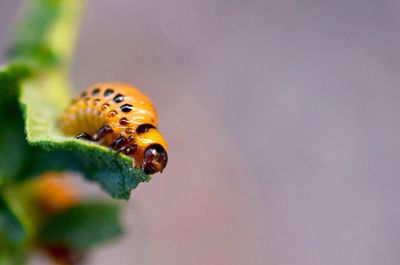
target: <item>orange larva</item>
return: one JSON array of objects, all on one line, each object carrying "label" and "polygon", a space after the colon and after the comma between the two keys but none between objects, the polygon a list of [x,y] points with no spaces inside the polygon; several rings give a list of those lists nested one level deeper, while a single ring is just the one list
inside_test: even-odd
[{"label": "orange larva", "polygon": [[63,133],[73,136],[96,142],[132,157],[135,161],[135,165],[140,168],[147,174],[153,174],[157,172],[162,172],[166,165],[168,159],[166,142],[157,128],[157,124],[158,120],[156,111],[152,103],[142,92],[130,85],[122,83],[101,83],[93,86],[83,92],[80,96],[66,111],[62,117],[60,123],[60,127]]}]

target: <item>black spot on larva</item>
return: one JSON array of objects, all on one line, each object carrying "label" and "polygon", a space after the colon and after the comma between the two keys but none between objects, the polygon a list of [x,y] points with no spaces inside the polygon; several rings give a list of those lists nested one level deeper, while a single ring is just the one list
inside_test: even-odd
[{"label": "black spot on larva", "polygon": [[100,90],[100,88],[96,88],[92,91],[92,95],[95,96],[99,94]]},{"label": "black spot on larva", "polygon": [[154,125],[150,124],[142,124],[138,126],[136,130],[137,133],[140,134],[147,132],[152,128],[156,129],[154,128],[156,128]]},{"label": "black spot on larva", "polygon": [[120,119],[119,122],[121,125],[126,126],[129,124],[129,120],[125,117],[124,117]]},{"label": "black spot on larva", "polygon": [[109,113],[108,111],[108,115],[107,113],[108,117],[111,117],[109,118],[116,116],[118,114],[117,111],[113,110],[112,109]]},{"label": "black spot on larva", "polygon": [[124,95],[118,94],[114,97],[113,101],[116,103],[119,103],[123,101],[124,99]]},{"label": "black spot on larva", "polygon": [[101,110],[104,111],[108,109],[109,105],[108,103],[105,103],[101,106]]},{"label": "black spot on larva", "polygon": [[126,128],[125,131],[126,134],[130,134],[134,133],[134,129],[132,128]]},{"label": "black spot on larva", "polygon": [[87,92],[82,92],[81,95],[82,98],[85,98],[87,96]]},{"label": "black spot on larva", "polygon": [[122,112],[130,112],[133,108],[133,106],[129,104],[125,104],[120,107],[120,108]]},{"label": "black spot on larva", "polygon": [[93,101],[93,105],[98,105],[100,101],[100,99],[96,98],[98,99],[94,99]]},{"label": "black spot on larva", "polygon": [[112,95],[114,91],[110,88],[106,89],[106,91],[104,92],[104,96],[107,97],[111,95],[111,93]]}]

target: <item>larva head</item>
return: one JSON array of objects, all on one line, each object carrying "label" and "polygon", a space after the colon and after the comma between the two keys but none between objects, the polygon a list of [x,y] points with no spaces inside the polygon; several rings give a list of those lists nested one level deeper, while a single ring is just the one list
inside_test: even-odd
[{"label": "larva head", "polygon": [[146,148],[141,168],[146,174],[153,174],[158,172],[162,173],[167,164],[168,158],[166,150],[160,145],[158,144],[153,144]]},{"label": "larva head", "polygon": [[142,151],[142,160],[141,169],[147,174],[153,174],[158,172],[162,172],[166,166],[168,161],[167,148],[166,142],[161,134],[153,125],[149,124],[141,124],[137,129],[137,134],[136,143],[141,153]]}]

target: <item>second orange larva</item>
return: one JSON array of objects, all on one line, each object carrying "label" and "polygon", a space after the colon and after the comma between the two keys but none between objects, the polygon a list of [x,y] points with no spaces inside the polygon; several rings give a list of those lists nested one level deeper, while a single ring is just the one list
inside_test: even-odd
[{"label": "second orange larva", "polygon": [[130,85],[122,83],[99,83],[89,88],[82,93],[78,99],[74,101],[61,118],[60,127],[65,134],[92,141],[96,141],[117,151],[132,157],[135,161],[135,165],[140,168],[147,174],[153,174],[157,172],[162,172],[166,166],[168,158],[166,142],[157,128],[157,124],[158,120],[156,111],[151,101],[140,91],[136,88]]}]

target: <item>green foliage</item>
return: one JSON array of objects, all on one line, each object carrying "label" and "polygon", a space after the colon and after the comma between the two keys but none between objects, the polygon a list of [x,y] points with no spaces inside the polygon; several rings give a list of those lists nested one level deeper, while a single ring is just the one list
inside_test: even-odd
[{"label": "green foliage", "polygon": [[34,194],[29,190],[27,185],[20,185],[18,186],[8,186],[7,188],[3,188],[0,194],[0,264],[20,265],[25,263],[27,256],[27,249],[31,240],[33,239],[35,231],[34,224],[37,214],[34,210],[34,204],[31,199]]},{"label": "green foliage", "polygon": [[21,78],[30,74],[27,68],[15,64],[0,70],[0,109],[2,110],[0,113],[0,121],[2,125],[0,129],[0,187],[5,183],[17,178],[24,165],[28,163],[28,154],[30,154],[32,149],[25,141],[24,127],[24,123],[21,110],[19,107],[18,98],[18,83]]},{"label": "green foliage", "polygon": [[74,249],[85,250],[93,247],[106,241],[114,238],[122,234],[122,228],[119,222],[119,208],[112,204],[96,202],[92,202],[75,206],[62,213],[52,217],[42,230],[41,238],[45,244],[54,245],[66,245]]},{"label": "green foliage", "polygon": [[33,1],[29,1],[24,17],[19,26],[15,35],[14,44],[10,51],[10,55],[21,60],[26,61],[34,62],[42,66],[46,65],[52,62],[56,63],[56,56],[48,45],[47,38],[48,32],[61,14],[64,3],[59,0],[37,0]]},{"label": "green foliage", "polygon": [[19,249],[11,248],[3,247],[5,248],[0,248],[0,264],[3,265],[17,265],[26,264],[27,260],[27,254],[25,250],[20,248]]},{"label": "green foliage", "polygon": [[40,222],[39,212],[37,208],[37,191],[33,187],[32,182],[24,182],[18,185],[8,185],[2,188],[0,195],[0,246],[2,242],[9,246],[20,247],[24,247],[30,239],[36,236],[36,228]]},{"label": "green foliage", "polygon": [[5,201],[4,198],[0,198],[0,246],[10,245],[14,246],[20,244],[24,242],[26,238],[26,231],[23,225],[20,221],[16,215]]}]

